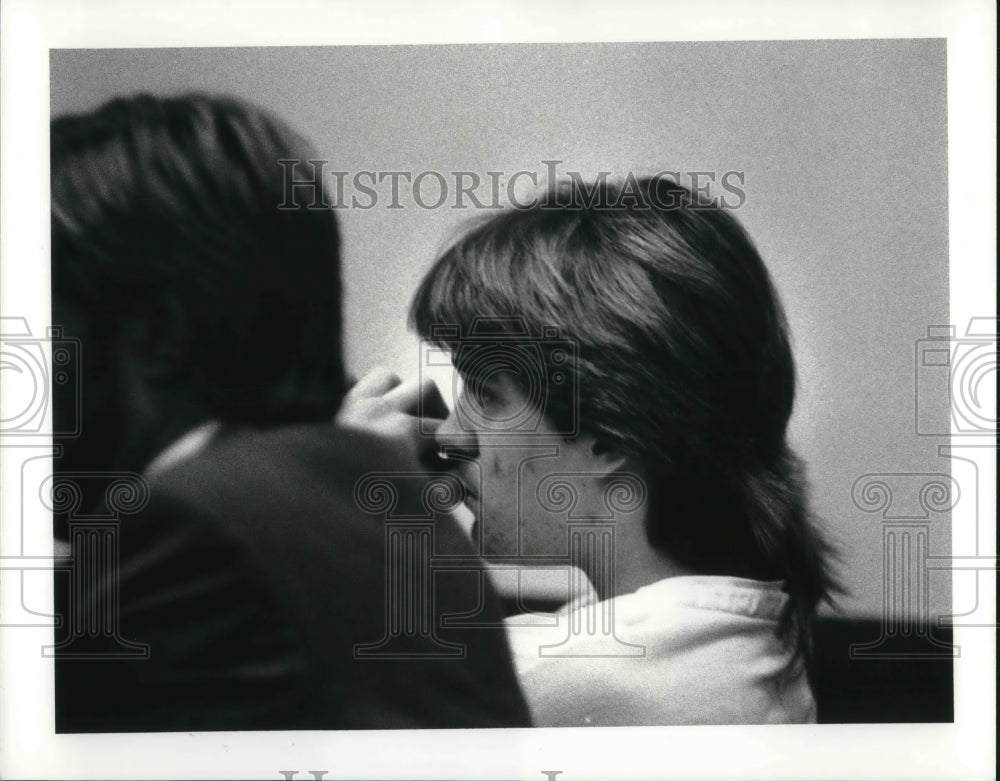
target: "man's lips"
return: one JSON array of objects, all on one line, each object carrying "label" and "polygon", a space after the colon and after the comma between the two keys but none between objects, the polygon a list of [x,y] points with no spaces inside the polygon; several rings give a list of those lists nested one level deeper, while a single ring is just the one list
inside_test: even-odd
[{"label": "man's lips", "polygon": [[469,531],[472,541],[478,541],[479,523],[478,517],[480,500],[478,493],[463,482],[463,486],[465,495],[463,502],[466,507],[473,515],[473,520]]},{"label": "man's lips", "polygon": [[478,503],[479,497],[478,491],[471,487],[464,479],[461,483],[462,483],[464,494],[464,500],[466,504],[470,504],[474,502]]}]

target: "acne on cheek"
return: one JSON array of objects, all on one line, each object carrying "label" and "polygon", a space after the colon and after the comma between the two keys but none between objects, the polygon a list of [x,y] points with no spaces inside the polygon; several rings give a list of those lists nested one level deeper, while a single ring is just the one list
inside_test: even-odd
[{"label": "acne on cheek", "polygon": [[499,458],[495,453],[490,459],[486,471],[490,477],[498,477],[502,475],[502,470]]}]

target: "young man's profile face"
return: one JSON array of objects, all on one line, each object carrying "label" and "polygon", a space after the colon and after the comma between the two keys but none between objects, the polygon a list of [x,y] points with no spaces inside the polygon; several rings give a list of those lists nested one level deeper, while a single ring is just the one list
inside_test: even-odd
[{"label": "young man's profile face", "polygon": [[466,505],[477,518],[471,533],[483,556],[495,561],[541,562],[546,559],[564,559],[568,556],[567,533],[569,518],[606,517],[602,474],[587,438],[568,439],[543,416],[524,414],[532,402],[510,374],[497,374],[473,388],[466,382],[449,417],[437,432],[438,442],[446,448],[466,491]]}]

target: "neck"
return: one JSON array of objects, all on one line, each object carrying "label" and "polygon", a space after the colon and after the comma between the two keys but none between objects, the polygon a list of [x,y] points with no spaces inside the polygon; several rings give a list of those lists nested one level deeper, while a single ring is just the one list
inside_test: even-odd
[{"label": "neck", "polygon": [[[652,547],[646,539],[642,518],[628,518],[616,523],[610,540],[603,552],[604,561],[592,560],[588,562],[587,573],[600,599],[604,600],[633,592],[642,587],[667,578],[696,574],[692,570],[680,564],[666,554]],[[597,557],[602,556],[601,547],[597,546]]]}]

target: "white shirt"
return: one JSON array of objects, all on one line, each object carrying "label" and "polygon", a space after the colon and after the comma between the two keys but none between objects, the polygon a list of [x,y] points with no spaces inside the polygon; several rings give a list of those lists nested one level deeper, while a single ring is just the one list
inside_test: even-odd
[{"label": "white shirt", "polygon": [[516,668],[536,726],[727,724],[765,724],[815,722],[816,708],[801,660],[793,660],[793,651],[777,636],[778,618],[788,599],[779,582],[768,583],[732,577],[686,576],[665,579],[611,600],[572,606],[556,614],[527,614],[509,618],[506,623]]}]

